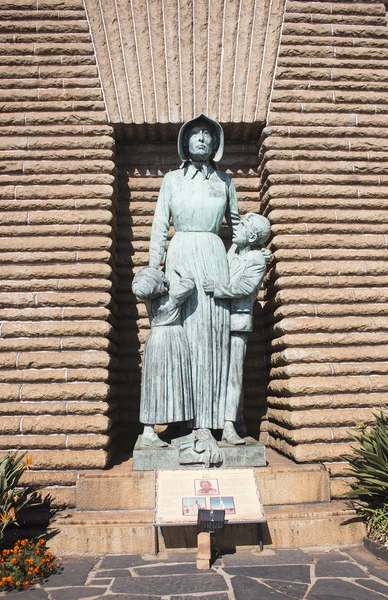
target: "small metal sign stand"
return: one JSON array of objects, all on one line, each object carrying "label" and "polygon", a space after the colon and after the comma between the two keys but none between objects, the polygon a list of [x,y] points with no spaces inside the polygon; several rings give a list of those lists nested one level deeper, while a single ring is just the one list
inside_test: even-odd
[{"label": "small metal sign stand", "polygon": [[225,510],[212,510],[200,509],[198,512],[197,526],[201,530],[198,534],[197,539],[197,569],[202,570],[208,570],[211,565],[212,546],[214,543],[214,538],[212,535],[215,529],[223,529],[225,522]]}]

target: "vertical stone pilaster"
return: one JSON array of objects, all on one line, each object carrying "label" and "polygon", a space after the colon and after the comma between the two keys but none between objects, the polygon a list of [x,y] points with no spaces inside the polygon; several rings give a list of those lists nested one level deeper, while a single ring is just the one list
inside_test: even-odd
[{"label": "vertical stone pilaster", "polygon": [[27,479],[51,487],[57,501],[73,505],[76,470],[103,467],[107,461],[113,405],[110,400],[115,336],[113,295],[116,277],[113,270],[115,193],[113,129],[108,123],[86,16],[81,0],[27,0],[22,3],[5,2],[2,6],[0,65],[0,207],[2,214],[0,233],[0,407],[1,417],[0,450],[29,450],[34,465]]},{"label": "vertical stone pilaster", "polygon": [[386,199],[388,191],[387,164],[387,120],[388,36],[384,4],[378,1],[361,3],[301,2],[287,1],[267,128],[263,132],[261,155],[261,209],[272,223],[275,260],[267,279],[268,337],[271,341],[272,363],[268,402],[270,445],[298,462],[326,462],[332,476],[332,494],[337,497],[347,492],[343,475],[344,457],[350,448],[350,431],[360,423],[371,424],[374,410],[388,401],[388,369],[387,364],[388,316],[387,224]]}]

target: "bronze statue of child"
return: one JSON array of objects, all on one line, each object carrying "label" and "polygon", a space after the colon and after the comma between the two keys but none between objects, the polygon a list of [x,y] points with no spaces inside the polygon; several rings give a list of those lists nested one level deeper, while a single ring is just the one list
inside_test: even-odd
[{"label": "bronze statue of child", "polygon": [[163,272],[154,267],[144,267],[137,272],[132,283],[133,294],[145,301],[151,326],[151,331],[147,339],[144,350],[142,372],[140,411],[140,422],[145,426],[140,441],[142,446],[161,447],[168,445],[157,436],[153,425],[193,420],[193,407],[190,352],[186,335],[181,323],[181,306],[192,293],[195,288],[194,280],[188,275],[182,276],[178,273],[179,279],[172,290]]},{"label": "bronze statue of child", "polygon": [[228,383],[225,413],[225,420],[222,439],[233,445],[244,444],[244,439],[239,436],[235,429],[235,424],[243,405],[243,365],[246,352],[248,333],[252,331],[252,319],[253,305],[266,272],[266,262],[270,259],[271,253],[263,247],[270,235],[270,223],[265,217],[249,212],[236,228],[232,239],[233,244],[228,253],[228,259],[230,274],[230,280],[227,286],[207,279],[203,285],[204,290],[216,298],[231,298],[231,341]]}]

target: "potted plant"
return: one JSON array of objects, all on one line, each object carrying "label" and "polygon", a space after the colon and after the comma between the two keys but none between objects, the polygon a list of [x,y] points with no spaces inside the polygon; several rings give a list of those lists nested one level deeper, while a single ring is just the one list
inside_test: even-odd
[{"label": "potted plant", "polygon": [[347,457],[350,467],[348,473],[354,478],[350,485],[352,489],[352,495],[357,497],[355,504],[357,511],[365,517],[367,528],[367,537],[365,541],[365,547],[379,557],[388,562],[388,409],[381,409],[379,413],[375,415],[376,421],[370,428],[362,426],[360,433],[352,436],[357,444],[353,449],[353,454]]}]

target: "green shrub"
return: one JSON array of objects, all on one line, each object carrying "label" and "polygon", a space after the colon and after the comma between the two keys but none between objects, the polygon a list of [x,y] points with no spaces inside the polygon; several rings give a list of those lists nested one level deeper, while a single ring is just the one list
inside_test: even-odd
[{"label": "green shrub", "polygon": [[352,489],[352,494],[357,496],[369,506],[381,506],[388,501],[388,411],[382,410],[376,416],[376,423],[370,428],[363,428],[361,434],[352,436],[358,445],[353,448],[353,454],[347,458],[351,468],[348,472],[356,479],[350,484]]},{"label": "green shrub", "polygon": [[364,507],[363,512],[366,517],[368,532],[368,536],[370,537],[388,550],[388,504],[384,504],[382,507],[371,509]]},{"label": "green shrub", "polygon": [[388,546],[388,413],[387,409],[381,409],[380,413],[375,415],[376,420],[373,426],[369,428],[363,427],[359,435],[353,435],[353,439],[357,442],[357,446],[353,447],[353,455],[346,457],[351,467],[347,472],[355,479],[350,484],[353,496],[357,496],[356,508],[366,519],[369,536],[383,545]]},{"label": "green shrub", "polygon": [[20,511],[32,502],[32,487],[17,488],[22,475],[29,467],[31,460],[26,451],[19,456],[15,454],[9,453],[0,459],[0,547],[4,539],[4,533],[7,526],[17,524],[17,516]]}]

